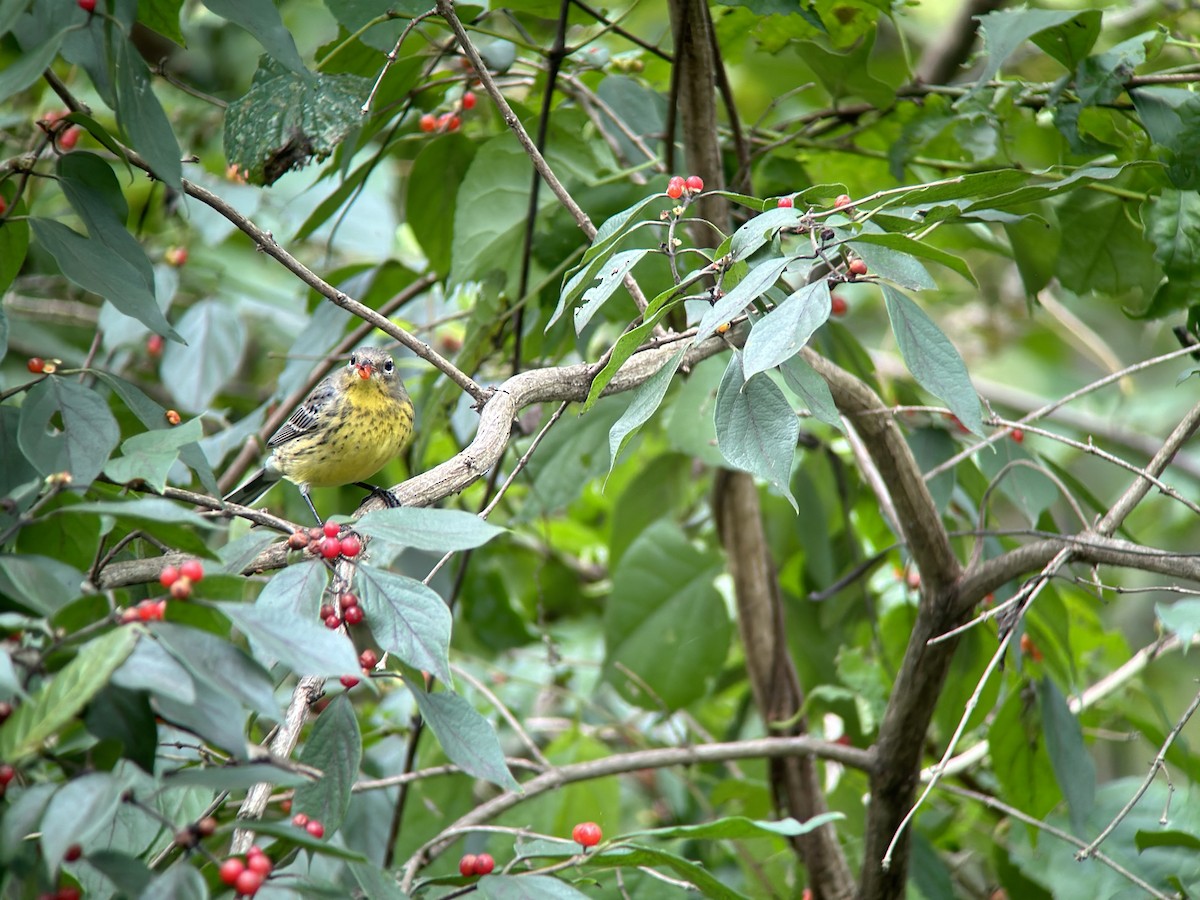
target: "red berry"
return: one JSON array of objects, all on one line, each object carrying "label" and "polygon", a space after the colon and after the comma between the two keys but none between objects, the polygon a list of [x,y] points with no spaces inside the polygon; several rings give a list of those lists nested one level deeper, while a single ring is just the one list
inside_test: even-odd
[{"label": "red berry", "polygon": [[306,831],[313,837],[318,839],[323,837],[325,832],[323,824],[318,820],[312,818],[305,827]]},{"label": "red berry", "polygon": [[379,663],[379,657],[375,650],[369,648],[362,651],[359,658],[360,665],[365,669],[372,669]]},{"label": "red berry", "polygon": [[327,559],[335,559],[341,554],[341,546],[340,542],[337,538],[325,537],[321,540],[320,547],[320,552],[323,557]]},{"label": "red berry", "polygon": [[229,857],[221,863],[218,871],[220,880],[225,884],[229,886],[233,886],[242,872],[246,870],[246,864],[240,857]]},{"label": "red berry", "polygon": [[356,686],[360,683],[360,679],[358,677],[350,675],[344,675],[339,678],[341,685],[348,690]]},{"label": "red berry", "polygon": [[445,112],[438,118],[437,123],[439,130],[446,131],[457,131],[461,124],[461,120],[459,116],[452,112]]},{"label": "red berry", "polygon": [[347,608],[342,615],[348,625],[353,625],[360,624],[364,620],[365,616],[363,609],[357,606]]},{"label": "red berry", "polygon": [[851,205],[852,201],[849,195],[843,194],[837,197],[835,201],[835,208],[839,208],[839,209],[847,207]]},{"label": "red berry", "polygon": [[323,620],[326,627],[332,630],[339,628],[341,624],[341,620],[338,615],[335,613],[328,616]]},{"label": "red berry", "polygon": [[293,824],[299,827],[306,827],[310,819],[305,813],[298,813],[291,818]]},{"label": "red berry", "polygon": [[831,315],[840,317],[844,315],[847,311],[848,306],[846,300],[840,296],[834,294],[831,298]]},{"label": "red berry", "polygon": [[1011,433],[1012,440],[1019,444],[1023,442],[1024,438],[1024,433],[1022,429],[1018,428],[1014,428]]},{"label": "red berry", "polygon": [[339,596],[339,606],[344,610],[359,605],[359,599],[355,594],[347,592]]},{"label": "red berry", "polygon": [[[76,145],[80,136],[81,129],[77,127],[68,127],[58,136],[57,143],[63,149],[69,150],[73,149]],[[93,7],[95,0],[91,0]],[[80,0],[81,4],[85,0]]]},{"label": "red berry", "polygon": [[264,855],[264,851],[257,845],[252,845],[247,852],[247,858]]},{"label": "red berry", "polygon": [[303,550],[308,546],[310,539],[307,530],[298,530],[290,535],[287,542],[289,549],[294,550]]},{"label": "red berry", "polygon": [[170,593],[173,598],[179,600],[187,599],[190,595],[193,581],[189,578],[181,576],[170,588]]},{"label": "red berry", "polygon": [[248,857],[246,868],[263,876],[269,875],[272,870],[273,866],[271,859],[264,854],[259,853]]},{"label": "red berry", "polygon": [[147,338],[146,345],[147,354],[153,357],[161,356],[163,351],[165,342],[163,336],[156,334],[152,334]]},{"label": "red berry", "polygon": [[861,258],[857,258],[850,261],[848,265],[848,270],[851,275],[860,277],[865,276],[868,272],[868,266]]},{"label": "red berry", "polygon": [[591,822],[586,822],[575,825],[572,832],[572,837],[574,841],[584,847],[591,847],[596,845],[602,840],[602,832],[598,824]]},{"label": "red berry", "polygon": [[154,601],[143,601],[136,607],[140,619],[146,622],[159,620],[161,618],[158,613],[158,604]]},{"label": "red berry", "polygon": [[843,734],[834,741],[838,744],[844,746],[852,746],[852,742],[850,738],[847,734]]},{"label": "red berry", "polygon": [[189,255],[187,247],[173,246],[164,251],[164,260],[168,265],[178,268],[183,266],[187,263]]},{"label": "red berry", "polygon": [[331,616],[336,616],[336,610],[331,604],[325,604],[320,608],[319,617],[323,620],[328,618]]},{"label": "red berry", "polygon": [[360,538],[356,535],[351,534],[340,540],[340,550],[342,555],[351,558],[357,556],[360,552],[362,548],[362,543]]},{"label": "red berry", "polygon": [[326,537],[335,538],[340,534],[341,527],[338,523],[331,521],[324,522],[323,532]]},{"label": "red berry", "polygon": [[794,208],[794,200],[791,196],[778,198],[777,207],[782,208]]},{"label": "red berry", "polygon": [[66,848],[63,857],[64,861],[69,862],[77,861],[82,855],[82,849],[81,845],[77,843],[73,843]]},{"label": "red berry", "polygon": [[1020,649],[1023,654],[1030,657],[1035,662],[1042,662],[1044,657],[1042,653],[1027,633],[1022,635],[1020,642]]},{"label": "red berry", "polygon": [[[16,772],[15,768],[9,764],[4,764],[0,766],[0,786],[6,786],[15,778]],[[9,704],[9,714],[11,714],[11,704]]]},{"label": "red berry", "polygon": [[688,191],[694,193],[702,192],[704,188],[704,182],[699,176],[691,175],[686,178],[685,182],[685,186]]},{"label": "red berry", "polygon": [[462,101],[462,108],[465,110],[472,110],[476,105],[477,100],[476,95],[472,92],[468,91],[463,94]]},{"label": "red berry", "polygon": [[233,886],[237,894],[244,896],[252,896],[257,893],[264,880],[264,876],[258,872],[246,868],[237,878]]},{"label": "red berry", "polygon": [[33,357],[28,360],[27,367],[30,372],[34,374],[40,374],[44,371],[45,363],[43,359],[39,357]]},{"label": "red berry", "polygon": [[96,0],[77,0],[78,6],[86,12],[91,13],[94,11],[96,4]]},{"label": "red berry", "polygon": [[4,215],[8,208],[8,204],[6,198],[2,195],[0,195],[0,216]]},{"label": "red berry", "polygon": [[64,886],[59,888],[54,896],[54,900],[80,900],[81,896],[81,892],[79,888],[74,886]]},{"label": "red berry", "polygon": [[674,176],[669,180],[666,192],[667,196],[673,199],[679,199],[682,195],[686,186],[685,179],[679,176]]},{"label": "red berry", "polygon": [[438,121],[436,116],[431,113],[427,113],[422,115],[419,121],[419,126],[422,131],[427,132],[433,132],[437,127]]},{"label": "red berry", "polygon": [[460,874],[464,876],[470,876],[474,874],[477,857],[472,854],[465,854],[460,860],[459,866]]},{"label": "red berry", "polygon": [[159,580],[161,585],[166,588],[170,588],[179,578],[181,574],[180,570],[174,566],[168,565],[163,568],[160,574]]},{"label": "red berry", "polygon": [[180,568],[180,574],[190,579],[193,583],[198,582],[204,577],[204,572],[202,564],[197,559],[189,559],[182,564]]},{"label": "red berry", "polygon": [[494,858],[489,854],[483,853],[476,856],[473,867],[473,874],[478,875],[484,875],[488,874],[494,870],[495,864]]}]

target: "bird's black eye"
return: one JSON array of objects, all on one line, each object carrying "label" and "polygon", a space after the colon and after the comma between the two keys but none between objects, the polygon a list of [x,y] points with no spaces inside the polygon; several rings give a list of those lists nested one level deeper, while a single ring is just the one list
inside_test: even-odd
[{"label": "bird's black eye", "polygon": [[352,368],[357,366],[357,360],[356,355],[351,355],[348,363],[348,367]]},{"label": "bird's black eye", "polygon": [[383,368],[385,372],[390,373],[394,370],[394,364],[393,360],[389,358],[385,362]]}]

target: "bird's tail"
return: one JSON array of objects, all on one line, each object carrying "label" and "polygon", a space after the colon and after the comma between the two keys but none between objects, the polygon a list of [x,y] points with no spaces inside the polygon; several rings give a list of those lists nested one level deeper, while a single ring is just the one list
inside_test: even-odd
[{"label": "bird's tail", "polygon": [[245,506],[252,504],[280,479],[280,474],[264,467],[257,472],[244,484],[223,498],[227,502]]}]

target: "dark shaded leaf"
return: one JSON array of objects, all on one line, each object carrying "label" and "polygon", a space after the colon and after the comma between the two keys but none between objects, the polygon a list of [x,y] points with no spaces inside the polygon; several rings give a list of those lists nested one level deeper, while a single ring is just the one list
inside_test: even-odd
[{"label": "dark shaded leaf", "polygon": [[321,770],[322,778],[304,784],[297,788],[293,802],[293,809],[320,820],[325,826],[327,835],[341,826],[351,799],[351,789],[357,777],[362,758],[362,740],[354,710],[347,696],[343,694],[335,699],[320,713],[300,755],[300,762]]},{"label": "dark shaded leaf", "polygon": [[799,421],[782,392],[769,377],[761,373],[748,380],[743,376],[741,354],[734,353],[731,358],[717,394],[715,417],[718,448],[731,466],[761,477],[770,484],[796,508],[796,502],[790,491],[789,482],[799,434]]},{"label": "dark shaded leaf", "polygon": [[485,718],[466,699],[451,691],[427,692],[415,685],[409,684],[422,716],[433,732],[449,759],[470,775],[490,782],[506,790],[521,790],[508,768],[497,734]]},{"label": "dark shaded leaf", "polygon": [[1080,724],[1070,710],[1065,698],[1049,677],[1043,677],[1038,689],[1047,749],[1056,779],[1067,801],[1073,830],[1078,837],[1086,837],[1088,820],[1095,803],[1096,779],[1094,764],[1084,743]]},{"label": "dark shaded leaf", "polygon": [[360,564],[357,585],[367,620],[382,649],[394,654],[406,664],[432,673],[446,683],[450,683],[448,652],[451,627],[451,614],[441,597],[419,581]]}]

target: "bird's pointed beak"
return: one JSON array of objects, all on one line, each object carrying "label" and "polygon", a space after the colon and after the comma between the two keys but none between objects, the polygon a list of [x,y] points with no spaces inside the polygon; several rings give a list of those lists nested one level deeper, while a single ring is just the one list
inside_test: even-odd
[{"label": "bird's pointed beak", "polygon": [[360,378],[367,379],[371,376],[374,367],[369,363],[356,365]]}]

